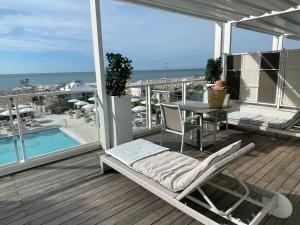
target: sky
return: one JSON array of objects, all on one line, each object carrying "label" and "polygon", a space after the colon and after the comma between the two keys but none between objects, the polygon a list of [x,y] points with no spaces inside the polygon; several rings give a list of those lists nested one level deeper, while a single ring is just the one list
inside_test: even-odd
[{"label": "sky", "polygon": [[[0,74],[24,73],[94,71],[92,40],[90,15],[89,0],[1,0],[0,13]],[[136,70],[162,69],[167,62],[170,69],[186,68],[200,68],[204,67],[208,58],[213,57],[214,47],[214,22],[167,12],[112,0],[101,0],[101,6],[104,52],[118,52],[133,60],[133,65]],[[271,50],[272,36],[244,30],[233,28],[233,43],[232,48],[233,52],[244,52],[264,50]],[[300,48],[300,43],[295,41],[286,41],[285,48]]]}]

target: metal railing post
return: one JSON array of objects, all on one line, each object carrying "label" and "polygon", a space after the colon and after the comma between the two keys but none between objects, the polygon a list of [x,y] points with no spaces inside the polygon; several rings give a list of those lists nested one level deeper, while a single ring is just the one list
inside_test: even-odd
[{"label": "metal railing post", "polygon": [[11,103],[12,102],[8,102],[7,105],[9,113],[9,118],[10,124],[12,131],[13,140],[16,153],[16,161],[19,163],[20,162],[19,151],[18,147],[17,142],[16,134],[13,122],[12,110]]},{"label": "metal railing post", "polygon": [[278,77],[279,79],[277,83],[276,100],[276,104],[278,110],[281,106],[284,93],[285,82],[286,64],[287,56],[288,52],[284,49],[280,51],[280,62],[278,72]]},{"label": "metal railing post", "polygon": [[25,146],[23,134],[23,130],[22,123],[20,115],[18,106],[18,102],[16,98],[14,98],[14,102],[15,108],[18,124],[19,138],[20,138],[21,148],[23,156],[23,160],[20,161],[22,162],[26,162],[27,158],[25,148]]},{"label": "metal railing post", "polygon": [[[186,83],[184,82],[182,82],[182,103],[183,105],[186,104]],[[186,111],[183,111],[183,119],[186,119]]]},{"label": "metal railing post", "polygon": [[97,137],[100,142],[100,128],[99,124],[100,126],[99,119],[99,107],[98,109],[99,105],[99,99],[96,91],[94,94],[95,100],[95,104],[94,102],[95,106],[96,120],[97,136]]},{"label": "metal railing post", "polygon": [[147,85],[147,90],[146,95],[147,93],[146,100],[147,113],[148,119],[148,129],[152,129],[152,112],[151,97],[151,86],[149,85]]}]

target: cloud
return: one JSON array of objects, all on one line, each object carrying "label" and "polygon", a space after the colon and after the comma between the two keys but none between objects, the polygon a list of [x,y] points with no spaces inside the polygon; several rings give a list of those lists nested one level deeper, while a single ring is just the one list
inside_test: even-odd
[{"label": "cloud", "polygon": [[15,52],[21,51],[30,52],[64,51],[87,53],[91,53],[92,46],[89,7],[89,1],[83,0],[54,0],[50,1],[30,0],[26,0],[26,2],[22,2],[19,0],[1,0],[0,17],[0,50]]}]

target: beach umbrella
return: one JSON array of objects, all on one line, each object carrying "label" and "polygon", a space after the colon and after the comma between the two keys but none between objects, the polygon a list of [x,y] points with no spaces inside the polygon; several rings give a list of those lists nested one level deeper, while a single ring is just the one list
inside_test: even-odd
[{"label": "beach umbrella", "polygon": [[141,112],[146,111],[146,107],[144,106],[137,106],[133,108],[132,107],[132,112]]},{"label": "beach umbrella", "polygon": [[83,101],[78,101],[74,104],[77,106],[82,106],[87,105],[90,103]]},{"label": "beach umbrella", "polygon": [[77,99],[72,99],[67,101],[70,103],[75,103],[81,101]]},{"label": "beach umbrella", "polygon": [[[145,105],[146,105],[146,100],[144,100],[140,102],[140,104]],[[151,102],[152,106],[154,103],[152,100]]]},{"label": "beach umbrella", "polygon": [[89,101],[95,101],[95,97],[92,97],[87,100]]},{"label": "beach umbrella", "polygon": [[20,109],[19,112],[19,113],[23,114],[24,113],[29,113],[34,111],[34,109],[32,108],[22,108],[24,109]]},{"label": "beach umbrella", "polygon": [[96,107],[95,106],[94,104],[89,104],[85,105],[81,108],[88,110],[92,110]]},{"label": "beach umbrella", "polygon": [[[2,116],[9,116],[9,110],[7,110],[1,113],[0,114]],[[16,115],[16,111],[15,110],[11,110],[12,115]]]},{"label": "beach umbrella", "polygon": [[131,98],[131,102],[133,103],[138,102],[141,100],[138,98]]},{"label": "beach umbrella", "polygon": [[[31,106],[23,104],[18,104],[18,109],[30,108],[29,107]],[[16,109],[16,107],[13,107],[13,109]]]}]

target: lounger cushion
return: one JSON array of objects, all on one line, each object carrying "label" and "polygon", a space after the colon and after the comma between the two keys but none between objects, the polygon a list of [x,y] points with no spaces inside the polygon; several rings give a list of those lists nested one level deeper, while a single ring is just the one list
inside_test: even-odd
[{"label": "lounger cushion", "polygon": [[168,151],[160,153],[138,161],[132,164],[132,168],[136,171],[154,180],[159,183],[166,188],[174,192],[182,191],[188,186],[204,172],[211,166],[212,166],[217,162],[225,158],[229,155],[235,152],[240,149],[241,141],[239,141],[230,145],[211,155],[203,161],[200,161],[191,157],[175,152]]},{"label": "lounger cushion", "polygon": [[139,139],[132,141],[115,147],[111,149],[105,151],[106,153],[107,154],[112,156],[128,166],[132,165],[133,163],[137,161],[156,154],[169,150],[169,148],[163,147],[146,140],[142,139]]}]

